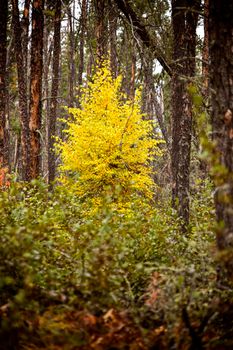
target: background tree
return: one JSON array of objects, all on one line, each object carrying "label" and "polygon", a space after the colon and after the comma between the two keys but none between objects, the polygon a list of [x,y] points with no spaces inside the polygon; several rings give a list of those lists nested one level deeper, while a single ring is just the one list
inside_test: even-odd
[{"label": "background tree", "polygon": [[54,28],[54,47],[53,52],[52,75],[51,98],[50,104],[50,108],[48,122],[48,169],[49,173],[48,174],[48,181],[51,182],[55,179],[55,169],[56,165],[55,165],[54,142],[54,137],[56,133],[57,107],[57,99],[59,84],[59,76],[60,54],[60,49],[61,41],[60,37],[61,19],[61,0],[56,0],[55,5]]},{"label": "background tree", "polygon": [[32,24],[31,57],[31,65],[30,88],[30,117],[29,121],[30,137],[30,177],[33,179],[39,177],[40,173],[40,169],[41,143],[41,121],[42,107],[41,103],[42,93],[42,86],[43,64],[43,38],[44,16],[43,17],[44,1],[42,0],[34,0],[32,4]]},{"label": "background tree", "polygon": [[14,32],[15,53],[16,59],[18,84],[19,104],[20,115],[21,131],[21,140],[22,162],[22,180],[30,180],[30,147],[29,124],[28,110],[27,91],[27,84],[26,75],[24,69],[24,58],[22,44],[21,33],[21,29],[19,15],[18,0],[12,0],[12,17]]},{"label": "background tree", "polygon": [[192,127],[192,109],[190,97],[188,91],[188,85],[195,74],[196,27],[197,27],[198,16],[200,9],[200,1],[194,0],[192,1],[172,0],[172,17],[173,39],[173,57],[172,80],[172,160],[172,196],[173,206],[178,208],[179,215],[183,220],[185,227],[189,222],[189,194],[191,143]]},{"label": "background tree", "polygon": [[8,1],[3,1],[0,5],[0,26],[1,30],[0,35],[0,168],[8,166],[9,162],[9,152],[8,135],[7,120],[6,113],[7,115],[6,94],[7,94],[6,87],[6,71],[7,49],[7,32],[8,10]]},{"label": "background tree", "polygon": [[80,23],[80,27],[79,46],[79,56],[78,75],[78,80],[77,78],[78,87],[77,85],[78,91],[78,98],[80,103],[81,93],[81,89],[83,82],[84,63],[84,51],[85,37],[87,21],[87,0],[82,0],[81,10]]},{"label": "background tree", "polygon": [[233,70],[233,57],[232,53],[233,47],[232,35],[233,27],[232,19],[233,13],[233,3],[230,1],[224,1],[216,0],[210,2],[209,15],[209,36],[210,70],[210,81],[213,131],[213,139],[216,143],[217,148],[216,151],[219,158],[219,164],[216,170],[216,188],[215,203],[217,219],[219,225],[219,229],[217,233],[217,243],[218,247],[221,252],[226,251],[225,258],[221,257],[225,266],[228,277],[233,277],[233,254],[232,250],[233,242],[233,150],[233,86],[232,82]]},{"label": "background tree", "polygon": [[107,10],[108,8],[107,3],[108,5],[107,0],[94,0],[95,16],[95,26],[96,48],[96,57],[98,62],[101,63],[106,56],[107,55],[108,45],[108,37],[107,16]]}]

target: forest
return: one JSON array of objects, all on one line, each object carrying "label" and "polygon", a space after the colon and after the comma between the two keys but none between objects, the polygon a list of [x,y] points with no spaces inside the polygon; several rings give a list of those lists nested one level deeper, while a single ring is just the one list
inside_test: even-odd
[{"label": "forest", "polygon": [[233,35],[233,0],[0,0],[0,350],[195,350],[233,350]]}]

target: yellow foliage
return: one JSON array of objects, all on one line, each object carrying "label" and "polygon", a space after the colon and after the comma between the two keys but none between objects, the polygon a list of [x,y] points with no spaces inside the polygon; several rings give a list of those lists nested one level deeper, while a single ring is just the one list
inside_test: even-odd
[{"label": "yellow foliage", "polygon": [[97,205],[106,193],[106,189],[120,187],[124,197],[127,202],[127,196],[138,193],[147,198],[152,198],[154,189],[154,183],[151,177],[151,161],[156,154],[161,154],[157,144],[161,142],[152,138],[152,123],[142,114],[140,105],[141,95],[138,90],[134,101],[127,101],[124,95],[120,92],[122,77],[112,78],[107,61],[96,73],[92,80],[84,90],[80,108],[70,108],[69,112],[72,116],[68,124],[66,141],[58,141],[57,148],[61,156],[62,163],[60,167],[62,183],[74,188],[80,196],[93,198],[93,204]]}]

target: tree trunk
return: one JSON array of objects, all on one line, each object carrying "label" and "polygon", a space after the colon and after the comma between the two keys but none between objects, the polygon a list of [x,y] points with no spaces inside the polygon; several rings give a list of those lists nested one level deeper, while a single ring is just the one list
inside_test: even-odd
[{"label": "tree trunk", "polygon": [[69,7],[67,12],[68,16],[69,30],[69,76],[68,81],[69,91],[68,106],[70,107],[74,107],[74,99],[75,101],[74,94],[75,78],[75,40],[74,27],[72,19],[72,11],[70,7]]},{"label": "tree trunk", "polygon": [[25,72],[26,86],[28,87],[27,81],[28,73],[28,52],[29,32],[29,16],[30,6],[31,0],[25,0],[24,6],[23,17],[21,21],[21,25],[22,33],[21,31],[22,37],[22,41],[23,59],[23,63]]},{"label": "tree trunk", "polygon": [[41,112],[42,104],[41,106],[42,88],[43,62],[43,33],[44,19],[43,15],[44,1],[42,0],[33,0],[32,9],[32,30],[31,53],[31,68],[30,91],[30,118],[29,122],[30,134],[30,142],[31,160],[30,173],[31,179],[38,178],[40,174],[40,155],[41,151],[40,142],[41,134],[40,136],[41,128]]},{"label": "tree trunk", "polygon": [[7,95],[6,88],[6,70],[7,48],[7,31],[8,9],[8,2],[3,0],[0,4],[0,29],[1,27],[0,36],[0,170],[4,167],[8,167],[9,159],[9,145],[7,144],[8,136],[7,138],[6,119],[6,93]]},{"label": "tree trunk", "polygon": [[225,265],[228,277],[233,278],[233,255],[232,251],[233,243],[233,53],[233,42],[232,38],[233,28],[233,1],[214,0],[216,1],[210,1],[209,18],[209,36],[210,70],[210,80],[211,98],[212,114],[213,138],[216,143],[217,151],[220,163],[223,168],[222,174],[217,173],[216,186],[215,205],[219,229],[217,235],[217,244],[220,251],[225,250],[229,252],[222,261]]},{"label": "tree trunk", "polygon": [[96,40],[96,52],[97,64],[101,64],[106,57],[107,53],[108,34],[107,29],[107,0],[94,0],[95,9],[96,15],[95,32]]},{"label": "tree trunk", "polygon": [[50,109],[48,123],[48,172],[49,170],[48,177],[48,182],[51,183],[55,178],[55,170],[56,166],[55,163],[54,142],[54,138],[56,130],[57,110],[57,99],[59,83],[60,49],[61,49],[60,44],[61,46],[60,40],[61,18],[61,0],[56,0],[55,6],[54,29],[54,48],[53,52],[52,75],[52,83],[51,92]]},{"label": "tree trunk", "polygon": [[81,28],[80,29],[80,35],[79,54],[79,58],[78,77],[78,103],[80,104],[81,93],[81,89],[83,81],[84,63],[84,54],[85,34],[86,30],[87,14],[87,2],[86,0],[82,0],[81,12],[80,23]]},{"label": "tree trunk", "polygon": [[204,3],[204,39],[202,55],[202,66],[203,86],[203,94],[206,100],[207,98],[208,100],[209,90],[209,18],[208,20],[209,14],[209,0],[205,0]]},{"label": "tree trunk", "polygon": [[49,39],[50,30],[49,27],[49,23],[48,19],[45,15],[44,18],[44,31],[43,54],[43,94],[42,92],[43,98],[43,103],[44,117],[42,120],[42,125],[43,135],[45,142],[45,149],[43,149],[42,156],[42,171],[43,177],[47,177],[48,171],[48,153],[47,151],[48,147],[47,143],[48,127],[49,105],[49,74],[51,58],[52,50],[52,43]]},{"label": "tree trunk", "polygon": [[21,127],[21,141],[22,163],[22,179],[26,181],[30,179],[30,150],[29,127],[28,113],[27,100],[27,94],[26,73],[24,70],[24,65],[22,64],[24,61],[24,57],[22,47],[21,32],[21,28],[19,18],[18,0],[12,0],[12,16],[14,32],[15,53],[16,59],[18,80],[19,102],[20,117]]},{"label": "tree trunk", "polygon": [[109,29],[110,49],[110,59],[111,71],[114,78],[118,77],[117,76],[118,71],[117,56],[117,21],[118,15],[116,6],[114,1],[109,0],[108,7],[109,5]]},{"label": "tree trunk", "polygon": [[195,60],[196,38],[196,30],[200,1],[192,0],[193,1],[181,0],[172,0],[172,7],[173,48],[173,63],[172,86],[172,177],[173,175],[172,201],[173,207],[177,208],[179,215],[182,219],[185,230],[189,222],[189,188],[190,166],[191,138],[192,130],[192,122],[191,101],[187,90],[190,80],[195,74]]},{"label": "tree trunk", "polygon": [[136,64],[136,58],[135,47],[134,42],[132,46],[131,61],[131,71],[130,78],[129,95],[129,99],[134,100],[135,94],[135,86]]}]

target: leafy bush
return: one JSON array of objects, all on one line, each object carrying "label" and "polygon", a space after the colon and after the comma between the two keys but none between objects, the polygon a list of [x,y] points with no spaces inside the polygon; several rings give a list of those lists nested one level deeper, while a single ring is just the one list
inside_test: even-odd
[{"label": "leafy bush", "polygon": [[68,124],[66,141],[58,141],[57,148],[61,156],[62,164],[60,168],[62,172],[61,180],[68,186],[72,186],[80,197],[92,198],[93,206],[98,208],[109,189],[113,192],[120,187],[121,191],[115,199],[118,204],[130,205],[130,195],[137,193],[148,198],[153,198],[154,183],[151,177],[151,161],[154,156],[162,153],[157,145],[162,141],[152,138],[152,121],[146,120],[141,111],[139,90],[136,94],[135,100],[126,101],[124,95],[120,92],[121,78],[113,79],[107,61],[94,75],[93,79],[84,90],[80,109],[74,108],[68,109],[72,116]]}]

